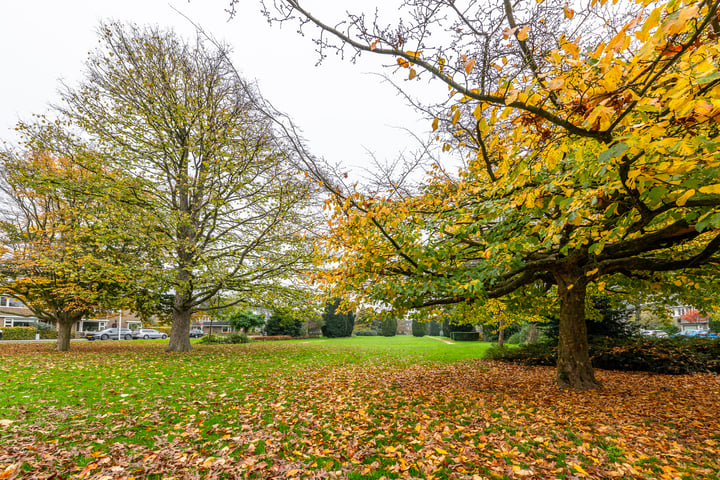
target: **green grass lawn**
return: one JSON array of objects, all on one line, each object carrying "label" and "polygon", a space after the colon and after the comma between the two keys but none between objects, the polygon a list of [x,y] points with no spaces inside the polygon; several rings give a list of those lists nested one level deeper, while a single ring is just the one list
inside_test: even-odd
[{"label": "green grass lawn", "polygon": [[50,344],[0,344],[0,478],[42,477],[103,479],[158,478],[353,478],[718,478],[720,382],[716,376],[675,377],[598,371],[605,389],[587,393],[563,392],[552,385],[553,369],[522,367],[480,360],[489,344],[477,342],[446,343],[427,337],[400,336],[305,340],[234,345],[197,345],[191,354],[164,354],[164,342],[73,342],[71,353],[55,353]]}]

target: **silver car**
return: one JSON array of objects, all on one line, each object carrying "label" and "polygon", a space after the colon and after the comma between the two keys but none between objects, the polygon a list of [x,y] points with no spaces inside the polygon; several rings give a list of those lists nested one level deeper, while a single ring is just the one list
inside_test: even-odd
[{"label": "silver car", "polygon": [[160,332],[154,329],[140,329],[133,332],[131,337],[134,339],[165,339],[169,336],[167,334]]},{"label": "silver car", "polygon": [[118,334],[118,328],[108,328],[95,332],[87,332],[85,336],[86,336],[87,340],[117,340],[119,339],[130,340],[133,338],[131,329],[126,328],[122,328]]}]

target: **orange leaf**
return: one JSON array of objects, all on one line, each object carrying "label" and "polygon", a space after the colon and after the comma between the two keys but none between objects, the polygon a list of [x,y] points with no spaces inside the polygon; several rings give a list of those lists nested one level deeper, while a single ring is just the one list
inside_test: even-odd
[{"label": "orange leaf", "polygon": [[531,27],[527,26],[523,28],[517,33],[517,38],[519,41],[523,41],[527,39],[528,37],[528,33],[530,28]]},{"label": "orange leaf", "polygon": [[464,65],[466,73],[468,74],[472,71],[476,64],[476,60],[474,59],[470,59]]}]

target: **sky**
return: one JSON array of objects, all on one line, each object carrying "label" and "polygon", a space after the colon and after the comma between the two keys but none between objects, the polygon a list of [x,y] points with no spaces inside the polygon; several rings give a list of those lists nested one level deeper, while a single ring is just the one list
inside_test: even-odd
[{"label": "sky", "polygon": [[235,66],[246,79],[256,81],[263,96],[278,109],[289,115],[302,131],[311,152],[333,164],[339,163],[357,171],[371,164],[370,151],[381,161],[393,160],[401,151],[410,152],[419,146],[405,129],[411,130],[423,137],[430,127],[398,94],[394,87],[378,76],[387,60],[370,55],[362,58],[357,64],[332,56],[316,67],[318,57],[310,36],[299,36],[294,25],[270,26],[260,12],[258,0],[240,0],[236,17],[229,20],[227,0],[56,0],[10,1],[0,2],[0,57],[3,66],[0,78],[0,140],[13,143],[18,141],[13,128],[19,119],[28,120],[34,114],[43,114],[58,97],[57,92],[61,80],[71,86],[81,80],[88,53],[98,45],[97,27],[103,19],[171,27],[188,38],[194,35],[194,27],[183,14],[217,39],[228,43],[233,49],[232,58]]}]

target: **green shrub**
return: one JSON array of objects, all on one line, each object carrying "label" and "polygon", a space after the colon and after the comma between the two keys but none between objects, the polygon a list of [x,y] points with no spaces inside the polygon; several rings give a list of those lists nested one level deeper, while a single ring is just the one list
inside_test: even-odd
[{"label": "green shrub", "polygon": [[428,324],[427,330],[427,334],[431,336],[439,336],[440,334],[440,328],[441,326],[439,322],[435,321],[430,321]]},{"label": "green shrub", "polygon": [[243,333],[233,333],[228,336],[224,338],[224,343],[233,344],[242,344],[249,343],[250,340],[246,333],[242,332]]},{"label": "green shrub", "polygon": [[339,309],[342,299],[338,298],[333,298],[326,303],[322,316],[323,324],[321,328],[323,336],[330,338],[348,337],[352,335],[355,319],[355,313],[343,311]]},{"label": "green shrub", "polygon": [[491,346],[486,352],[484,358],[504,361],[529,365],[535,365],[554,366],[556,363],[556,347],[547,343],[534,344],[524,345],[520,347],[499,347],[496,345]]},{"label": "green shrub", "polygon": [[292,337],[298,337],[301,335],[302,325],[301,321],[284,315],[274,314],[266,321],[266,334],[270,336],[284,335],[288,335]]},{"label": "green shrub", "polygon": [[39,331],[53,331],[54,327],[51,325],[47,323],[40,321],[32,321],[27,325],[25,326],[35,328]]},{"label": "green shrub", "polygon": [[451,339],[454,341],[479,341],[480,337],[479,332],[469,332],[455,331],[451,333]]},{"label": "green shrub", "polygon": [[[593,366],[600,369],[630,371],[643,371],[667,374],[686,374],[698,372],[709,372],[720,373],[720,341],[712,339],[652,338],[641,338],[625,339],[604,339],[590,343],[590,353]],[[533,345],[526,345],[516,348],[502,348],[492,347],[487,352],[485,358],[532,365],[555,365],[557,356],[557,348],[547,342]]]},{"label": "green shrub", "polygon": [[426,322],[421,322],[417,320],[413,320],[412,323],[412,335],[416,337],[421,337],[425,336],[427,328],[427,326]]},{"label": "green shrub", "polygon": [[359,330],[354,332],[356,336],[377,336],[378,332],[375,330]]},{"label": "green shrub", "polygon": [[40,334],[40,338],[43,339],[57,339],[58,337],[58,331],[56,330],[44,330],[37,332]]},{"label": "green shrub", "polygon": [[457,331],[462,332],[470,332],[474,331],[474,326],[470,324],[456,324],[449,320],[443,321],[443,335],[446,337],[452,338],[452,333]]},{"label": "green shrub", "polygon": [[709,327],[710,331],[717,333],[720,333],[720,315],[714,314],[709,320]]},{"label": "green shrub", "polygon": [[382,322],[381,330],[381,334],[387,337],[391,337],[396,335],[398,326],[396,318],[390,318],[386,319]]},{"label": "green shrub", "polygon": [[34,340],[37,332],[37,329],[33,327],[1,327],[0,329],[3,330],[3,340]]}]

